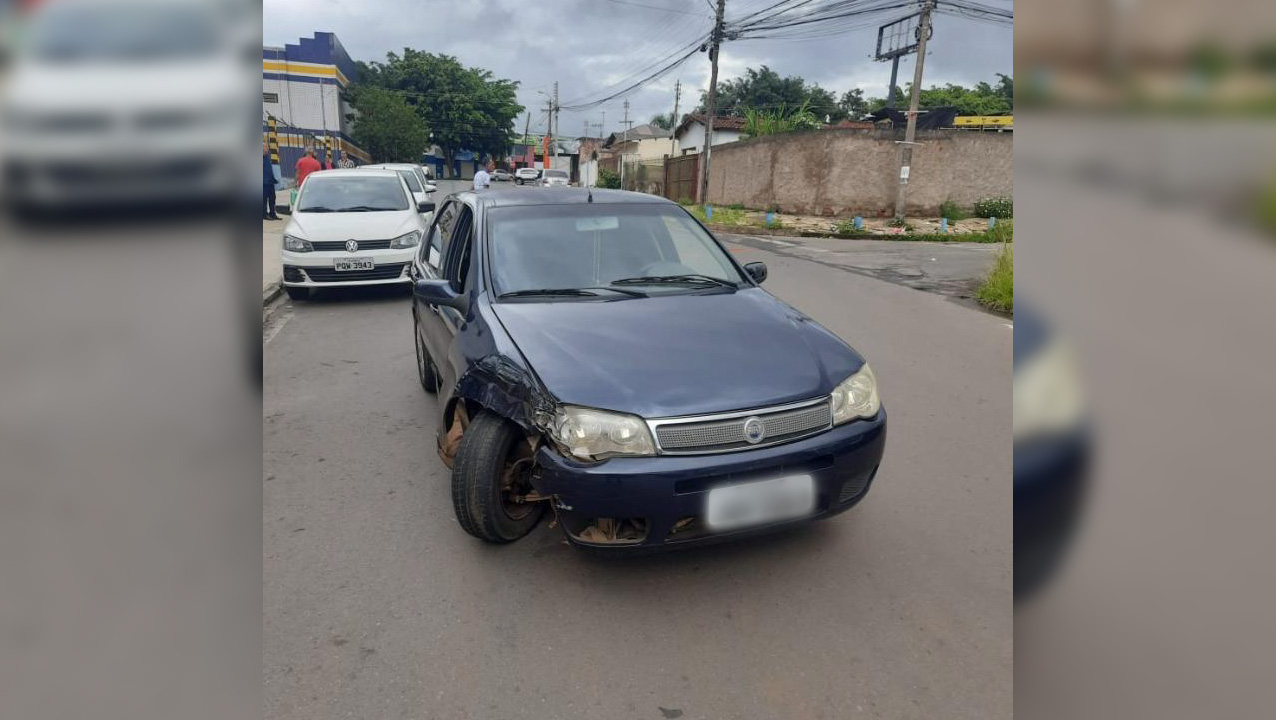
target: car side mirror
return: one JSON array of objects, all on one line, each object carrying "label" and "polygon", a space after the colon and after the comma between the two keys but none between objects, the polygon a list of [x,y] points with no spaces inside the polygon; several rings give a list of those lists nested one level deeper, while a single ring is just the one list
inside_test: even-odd
[{"label": "car side mirror", "polygon": [[418,212],[423,214],[429,212],[433,212],[437,205],[431,201],[418,201],[417,206]]},{"label": "car side mirror", "polygon": [[427,183],[425,186],[425,191],[427,194],[435,192],[437,190],[437,186],[433,184]]},{"label": "car side mirror", "polygon": [[468,296],[457,293],[453,290],[448,280],[436,279],[423,279],[416,281],[414,287],[414,293],[417,299],[428,304],[451,307],[463,313],[467,312],[469,304]]},{"label": "car side mirror", "polygon": [[743,268],[757,284],[762,284],[768,276],[768,271],[764,262],[757,261],[748,263]]}]

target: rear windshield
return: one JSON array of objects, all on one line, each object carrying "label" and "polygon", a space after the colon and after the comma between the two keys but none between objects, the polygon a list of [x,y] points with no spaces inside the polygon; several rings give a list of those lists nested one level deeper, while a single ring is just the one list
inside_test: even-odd
[{"label": "rear windshield", "polygon": [[[487,215],[490,270],[497,294],[535,289],[604,288],[616,280],[652,276],[705,275],[735,284],[744,280],[719,245],[680,207],[651,204],[594,204],[574,206],[556,205],[491,208]],[[646,293],[685,292],[689,287],[666,284],[634,286]]]},{"label": "rear windshield", "polygon": [[409,208],[408,200],[398,176],[346,175],[339,172],[329,175],[316,175],[306,178],[299,199],[297,212],[360,212],[405,210]]},{"label": "rear windshield", "polygon": [[544,177],[560,178],[564,178],[568,177],[567,171],[557,170],[546,170],[544,173]]},{"label": "rear windshield", "polygon": [[105,61],[154,61],[208,56],[216,51],[220,41],[213,18],[204,8],[146,2],[142,3],[104,3],[97,5],[79,3],[69,6],[50,5],[38,14],[32,24],[26,51],[39,60],[63,63],[87,63]]}]

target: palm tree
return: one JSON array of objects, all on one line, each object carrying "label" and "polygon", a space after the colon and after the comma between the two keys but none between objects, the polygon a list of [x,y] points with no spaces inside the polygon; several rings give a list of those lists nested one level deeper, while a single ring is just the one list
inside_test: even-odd
[{"label": "palm tree", "polygon": [[665,130],[672,130],[676,124],[676,122],[672,112],[666,114],[664,113],[658,114],[652,117],[649,122],[652,125]]}]

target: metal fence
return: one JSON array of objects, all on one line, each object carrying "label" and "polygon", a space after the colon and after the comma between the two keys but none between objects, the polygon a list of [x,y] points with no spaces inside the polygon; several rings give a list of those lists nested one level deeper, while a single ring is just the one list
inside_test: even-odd
[{"label": "metal fence", "polygon": [[668,158],[664,163],[664,197],[676,201],[695,201],[698,190],[699,153]]}]

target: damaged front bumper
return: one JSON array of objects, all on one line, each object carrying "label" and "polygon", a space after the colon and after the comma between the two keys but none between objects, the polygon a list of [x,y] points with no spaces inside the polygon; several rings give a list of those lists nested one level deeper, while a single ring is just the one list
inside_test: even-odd
[{"label": "damaged front bumper", "polygon": [[[553,497],[554,509],[570,541],[578,545],[618,550],[678,546],[731,539],[809,520],[831,516],[851,508],[865,496],[877,471],[884,450],[886,414],[883,408],[875,418],[846,423],[814,436],[781,445],[729,453],[687,456],[619,457],[592,464],[565,458],[549,445],[537,450],[537,468],[531,480],[540,494]],[[810,475],[815,483],[816,500],[814,513],[802,518],[724,532],[713,532],[704,523],[708,492],[716,487],[779,477],[788,475]]]}]

